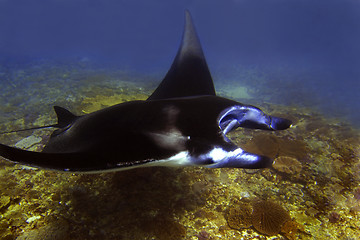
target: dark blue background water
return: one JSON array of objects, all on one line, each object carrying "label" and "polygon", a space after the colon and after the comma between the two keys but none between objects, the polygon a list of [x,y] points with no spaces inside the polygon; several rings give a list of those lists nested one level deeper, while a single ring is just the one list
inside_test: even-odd
[{"label": "dark blue background water", "polygon": [[[87,58],[96,62],[128,68],[146,73],[159,72],[165,73],[171,63],[179,44],[183,26],[183,11],[186,7],[191,11],[210,67],[214,71],[233,71],[239,66],[256,66],[266,70],[267,74],[273,78],[270,86],[278,87],[284,85],[303,89],[298,93],[305,99],[314,101],[314,105],[320,105],[329,116],[338,116],[344,114],[357,125],[360,121],[360,2],[356,0],[325,0],[321,1],[305,0],[298,1],[288,0],[267,1],[247,0],[222,1],[218,0],[170,1],[163,0],[147,1],[133,1],[109,0],[105,1],[85,0],[46,0],[40,1],[0,0],[0,60],[2,64],[15,63],[26,63],[39,59],[48,59]],[[284,72],[273,70],[281,68]],[[301,100],[296,99],[301,106]]]}]

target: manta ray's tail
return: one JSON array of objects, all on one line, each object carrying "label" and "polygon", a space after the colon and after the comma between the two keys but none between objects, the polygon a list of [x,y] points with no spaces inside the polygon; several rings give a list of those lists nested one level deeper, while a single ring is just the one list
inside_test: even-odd
[{"label": "manta ray's tail", "polygon": [[41,129],[45,128],[56,127],[57,124],[52,124],[54,125],[47,125],[35,127],[28,128],[22,129],[13,130],[9,131],[0,132],[0,134],[5,134],[14,133],[26,131],[33,130]]},{"label": "manta ray's tail", "polygon": [[82,171],[90,171],[98,167],[95,162],[91,161],[85,161],[91,158],[88,154],[76,153],[53,153],[35,152],[21,149],[14,147],[8,146],[0,143],[0,156],[1,156],[13,162],[32,167],[41,168],[60,171],[69,171],[70,169]]},{"label": "manta ray's tail", "polygon": [[58,106],[54,106],[54,110],[56,114],[58,119],[58,123],[54,124],[46,125],[42,126],[38,126],[29,128],[13,130],[9,131],[0,132],[0,134],[5,134],[21,132],[25,131],[41,129],[53,127],[57,128],[61,128],[65,127],[74,121],[74,120],[79,117],[75,115],[66,109]]}]

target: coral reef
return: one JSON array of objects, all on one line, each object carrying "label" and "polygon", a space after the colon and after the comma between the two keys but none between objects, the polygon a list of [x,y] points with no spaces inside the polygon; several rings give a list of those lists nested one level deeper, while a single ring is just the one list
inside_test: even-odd
[{"label": "coral reef", "polygon": [[296,159],[297,158],[285,156],[281,156],[276,158],[273,164],[273,166],[276,170],[290,174],[295,174],[300,172],[302,168],[302,164]]},{"label": "coral reef", "polygon": [[123,94],[124,93],[120,94],[107,96],[105,95],[97,95],[93,97],[87,97],[82,101],[81,106],[82,112],[87,114],[101,109],[110,106],[124,102],[128,101],[139,100],[146,100],[148,96],[144,94],[137,94],[129,95],[129,93]]},{"label": "coral reef", "polygon": [[252,226],[259,232],[265,235],[273,236],[279,234],[280,232],[289,239],[295,239],[296,234],[301,227],[296,222],[292,220],[288,212],[280,205],[268,200],[251,199],[245,198],[232,200],[227,209],[225,217],[229,226],[234,229],[241,230],[248,228]]},{"label": "coral reef", "polygon": [[284,224],[285,223],[291,220],[289,213],[283,208],[279,205],[270,201],[258,200],[253,203],[252,224],[256,230],[264,234],[272,236],[278,234],[281,230]]},{"label": "coral reef", "polygon": [[307,149],[307,145],[304,141],[297,139],[293,140],[293,139],[282,138],[279,144],[280,146],[279,153],[277,153],[281,156],[286,156],[295,158],[300,160],[304,160],[306,157],[308,151]]},{"label": "coral reef", "polygon": [[1,196],[0,199],[0,211],[1,211],[6,208],[7,208],[10,203],[10,199],[11,200],[9,196]]},{"label": "coral reef", "polygon": [[280,229],[281,234],[285,236],[286,238],[290,240],[294,240],[298,238],[296,237],[299,232],[303,232],[304,231],[304,227],[296,222],[292,220],[288,220],[290,221],[286,221],[282,226],[281,231]]},{"label": "coral reef", "polygon": [[40,240],[38,239],[47,240],[65,240],[69,238],[69,225],[66,221],[58,220],[59,221],[54,221],[45,226],[39,227],[24,233],[20,235],[17,239],[18,240]]},{"label": "coral reef", "polygon": [[265,134],[261,134],[254,136],[250,141],[243,146],[243,147],[246,151],[258,154],[267,156],[271,158],[275,158],[276,157],[279,151],[280,147],[279,140],[276,136]]},{"label": "coral reef", "polygon": [[234,203],[229,206],[227,210],[226,217],[227,222],[230,228],[237,229],[239,230],[243,228],[248,228],[253,225],[252,224],[252,214],[253,210],[251,205],[249,202],[241,201],[236,202],[238,203]]},{"label": "coral reef", "polygon": [[281,138],[275,135],[265,134],[257,134],[248,142],[242,146],[246,151],[252,152],[258,154],[267,156],[271,158],[275,158],[277,156],[285,156],[292,157],[298,159],[302,159],[300,160],[306,159],[307,152],[308,152],[306,143],[304,141],[293,139],[289,139],[285,137]]}]

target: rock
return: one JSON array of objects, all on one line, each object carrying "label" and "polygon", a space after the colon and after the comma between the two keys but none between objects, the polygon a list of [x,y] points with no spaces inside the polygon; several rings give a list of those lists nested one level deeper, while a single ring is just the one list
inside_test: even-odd
[{"label": "rock", "polygon": [[239,230],[243,228],[248,228],[253,224],[251,223],[252,217],[252,208],[251,204],[243,202],[240,202],[234,205],[230,205],[228,209],[227,210],[226,219],[229,226],[230,227],[234,229],[238,229]]},{"label": "rock", "polygon": [[302,168],[302,164],[295,158],[287,156],[281,156],[276,158],[273,164],[273,167],[277,170],[281,172],[286,172],[284,173],[293,174],[298,173],[300,172]]},{"label": "rock", "polygon": [[58,221],[52,222],[45,226],[38,228],[33,229],[29,231],[26,231],[21,235],[16,239],[18,240],[36,240],[40,239],[45,240],[64,240],[68,239],[69,235],[69,224],[65,221],[60,220]]},{"label": "rock", "polygon": [[248,93],[248,89],[246,87],[236,86],[231,86],[231,88],[228,88],[224,89],[225,94],[231,98],[239,98],[246,99],[250,99],[254,96],[252,96]]},{"label": "rock", "polygon": [[279,142],[280,149],[279,150],[279,155],[282,156],[288,156],[301,160],[305,159],[308,151],[307,146],[307,145],[304,141],[300,140],[281,139]]},{"label": "rock", "polygon": [[266,134],[259,134],[254,137],[244,146],[243,147],[246,151],[257,154],[266,156],[272,158],[273,158],[278,154],[279,148],[279,141],[277,137],[275,136],[270,135]]},{"label": "rock", "polygon": [[39,144],[42,140],[42,138],[41,137],[37,137],[32,135],[28,137],[21,140],[14,145],[18,148],[25,149],[27,149],[35,145],[35,144]]},{"label": "rock", "polygon": [[0,199],[0,210],[1,210],[8,207],[10,203],[10,199],[11,200],[9,196],[1,196]]}]

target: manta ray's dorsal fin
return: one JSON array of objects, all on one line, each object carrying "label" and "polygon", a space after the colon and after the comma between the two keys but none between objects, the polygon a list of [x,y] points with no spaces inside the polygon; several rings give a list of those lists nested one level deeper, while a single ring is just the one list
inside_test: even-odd
[{"label": "manta ray's dorsal fin", "polygon": [[67,126],[73,122],[78,116],[75,115],[66,109],[58,106],[54,106],[54,110],[57,116],[58,120],[58,122],[55,126],[59,128],[63,128]]},{"label": "manta ray's dorsal fin", "polygon": [[216,95],[211,75],[207,65],[205,57],[203,53],[201,45],[194,26],[192,20],[190,13],[186,9],[185,14],[185,26],[182,41],[179,49],[170,69],[161,83],[148,99],[149,100],[163,99],[194,96],[207,95]]},{"label": "manta ray's dorsal fin", "polygon": [[63,128],[67,126],[72,123],[72,122],[78,118],[79,117],[75,115],[66,109],[58,106],[54,106],[54,109],[58,119],[58,123],[56,124],[46,125],[34,127],[27,128],[23,129],[13,130],[8,131],[0,132],[0,134],[6,134],[20,132],[32,130],[36,130],[40,129],[53,127],[58,128]]}]

